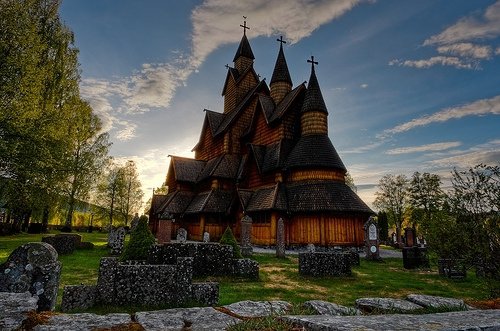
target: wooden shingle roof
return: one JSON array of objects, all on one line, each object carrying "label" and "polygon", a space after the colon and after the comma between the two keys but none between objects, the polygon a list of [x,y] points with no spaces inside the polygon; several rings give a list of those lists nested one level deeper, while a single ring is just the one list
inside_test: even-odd
[{"label": "wooden shingle roof", "polygon": [[156,214],[160,213],[161,209],[162,206],[167,199],[168,198],[166,194],[160,194],[162,195],[157,194],[153,194],[152,200],[151,203],[150,215],[158,215]]},{"label": "wooden shingle roof", "polygon": [[205,213],[228,213],[232,204],[234,197],[233,192],[229,191],[219,190],[215,190],[202,192],[196,195],[192,200],[185,212],[186,214]]},{"label": "wooden shingle roof", "polygon": [[319,182],[315,181],[313,182],[299,182],[287,184],[287,195],[289,212],[296,213],[322,211],[345,212],[356,212],[373,214],[373,212],[345,183],[333,181],[327,181]]},{"label": "wooden shingle roof", "polygon": [[324,135],[310,135],[308,136],[302,136],[289,154],[285,164],[285,168],[323,168],[338,169],[343,171],[347,171],[343,163],[330,140],[328,136]]},{"label": "wooden shingle roof", "polygon": [[290,84],[291,85],[293,85],[292,82],[283,50],[282,44],[280,44],[280,48],[277,59],[275,65],[270,84],[272,84],[275,82],[286,82]]},{"label": "wooden shingle roof", "polygon": [[286,195],[282,185],[283,184],[277,183],[275,185],[263,187],[255,190],[238,190],[239,197],[245,211],[246,212],[253,212],[269,210],[280,210],[285,211],[287,208],[286,199]]},{"label": "wooden shingle roof", "polygon": [[255,59],[254,55],[251,48],[248,40],[245,34],[244,34],[241,40],[237,50],[233,59],[233,62],[237,62],[235,61],[241,56],[249,58],[253,60]]},{"label": "wooden shingle roof", "polygon": [[172,160],[172,164],[175,175],[175,180],[179,182],[183,182],[196,183],[199,175],[205,167],[205,161],[188,158],[175,156],[171,156]]},{"label": "wooden shingle roof", "polygon": [[314,66],[312,66],[310,78],[308,84],[307,89],[302,107],[301,112],[318,111],[323,112],[328,114],[327,108],[322,95],[317,78],[315,72]]},{"label": "wooden shingle roof", "polygon": [[161,215],[160,218],[164,217],[168,214],[178,215],[179,214],[183,214],[188,206],[191,202],[194,196],[194,193],[187,191],[175,191],[168,194],[166,200],[163,204],[160,210]]}]

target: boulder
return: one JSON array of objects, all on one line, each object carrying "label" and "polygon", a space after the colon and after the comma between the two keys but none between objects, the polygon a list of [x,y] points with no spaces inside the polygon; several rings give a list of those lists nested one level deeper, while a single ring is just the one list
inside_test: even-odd
[{"label": "boulder", "polygon": [[37,307],[37,297],[32,296],[29,292],[18,293],[0,292],[0,330],[16,330],[21,329],[22,323],[27,317],[27,313],[36,311]]},{"label": "boulder", "polygon": [[281,315],[287,312],[291,307],[290,303],[283,301],[251,301],[250,300],[237,302],[223,307],[232,313],[232,314],[246,318],[262,317],[272,315]]},{"label": "boulder", "polygon": [[51,316],[46,324],[40,325],[33,328],[34,331],[72,330],[83,330],[106,329],[116,328],[118,330],[129,330],[128,326],[132,323],[131,317],[129,314],[121,313],[104,315],[100,315],[89,313],[81,313],[79,314],[63,314]]},{"label": "boulder", "polygon": [[421,309],[424,307],[409,301],[399,299],[387,298],[361,298],[356,300],[356,307],[363,311],[371,312],[390,313],[398,313],[409,312]]},{"label": "boulder", "polygon": [[303,303],[303,307],[310,309],[320,315],[343,316],[357,315],[361,315],[361,311],[358,309],[344,306],[329,302],[318,300],[311,300]]},{"label": "boulder", "polygon": [[407,300],[424,307],[428,308],[432,308],[441,309],[441,308],[453,310],[468,310],[469,308],[462,299],[447,298],[445,297],[426,295],[414,294],[410,294],[407,296]]}]

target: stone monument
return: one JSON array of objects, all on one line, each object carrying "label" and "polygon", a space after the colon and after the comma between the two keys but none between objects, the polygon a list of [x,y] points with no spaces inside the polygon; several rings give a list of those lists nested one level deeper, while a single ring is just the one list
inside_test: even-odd
[{"label": "stone monument", "polygon": [[208,232],[204,232],[203,237],[203,242],[206,243],[210,242],[210,234]]},{"label": "stone monument", "polygon": [[369,260],[381,260],[380,256],[379,247],[379,234],[377,224],[374,218],[371,216],[364,226],[365,232],[365,238],[366,258]]},{"label": "stone monument", "polygon": [[116,255],[120,255],[123,250],[126,232],[126,231],[123,227],[119,227],[117,228],[112,227],[108,235],[108,246],[111,250],[111,254]]},{"label": "stone monument", "polygon": [[242,218],[241,223],[241,233],[240,240],[241,250],[241,254],[246,257],[251,256],[253,252],[253,249],[251,244],[252,224],[252,219],[250,216],[246,215]]},{"label": "stone monument", "polygon": [[276,256],[279,258],[284,258],[285,256],[285,229],[284,222],[283,218],[279,218],[278,223],[277,221],[276,246]]},{"label": "stone monument", "polygon": [[177,236],[176,239],[181,243],[185,243],[187,239],[187,230],[183,228],[179,228],[177,232]]}]

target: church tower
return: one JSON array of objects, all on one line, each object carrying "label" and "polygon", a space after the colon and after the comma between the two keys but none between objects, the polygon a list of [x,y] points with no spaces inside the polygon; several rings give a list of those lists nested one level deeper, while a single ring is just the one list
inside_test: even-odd
[{"label": "church tower", "polygon": [[306,94],[301,111],[301,132],[302,136],[317,135],[328,135],[328,112],[323,98],[315,72],[314,65],[319,63],[314,61],[314,55],[308,62],[312,64],[311,73]]},{"label": "church tower", "polygon": [[278,55],[272,76],[270,83],[270,95],[276,105],[280,103],[283,99],[292,89],[292,82],[283,50],[283,43],[286,43],[281,36],[277,41],[280,42],[280,47]]}]

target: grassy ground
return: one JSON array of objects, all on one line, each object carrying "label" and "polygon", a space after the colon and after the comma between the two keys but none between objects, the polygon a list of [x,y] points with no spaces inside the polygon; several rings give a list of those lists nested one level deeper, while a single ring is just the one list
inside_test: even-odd
[{"label": "grassy ground", "polygon": [[[476,278],[473,272],[469,272],[466,279],[459,281],[443,278],[438,275],[435,266],[430,270],[404,270],[401,259],[386,259],[382,262],[372,262],[361,259],[361,265],[353,268],[353,276],[340,278],[331,277],[315,278],[298,275],[298,258],[293,256],[278,260],[272,255],[258,254],[253,257],[260,263],[260,278],[257,282],[226,277],[215,277],[208,279],[220,282],[220,304],[223,305],[243,300],[284,300],[297,304],[313,299],[330,301],[353,307],[355,299],[362,297],[387,297],[402,298],[411,293],[416,293],[461,298],[469,302],[487,299],[487,291],[482,280]],[[100,257],[108,255],[106,245],[107,235],[100,233],[80,233],[83,237],[83,241],[92,241],[96,247],[92,250],[77,250],[73,254],[59,256],[63,266],[62,271],[58,303],[61,301],[63,286],[73,284],[96,284]],[[0,263],[4,262],[13,250],[24,243],[41,241],[42,235],[23,234],[0,238]],[[138,307],[108,307],[100,312],[121,311],[135,311]]]}]

